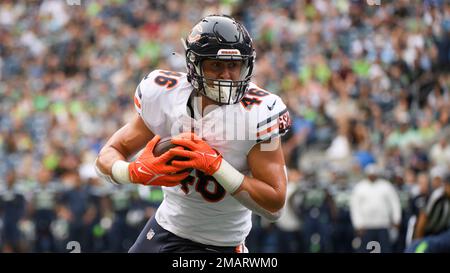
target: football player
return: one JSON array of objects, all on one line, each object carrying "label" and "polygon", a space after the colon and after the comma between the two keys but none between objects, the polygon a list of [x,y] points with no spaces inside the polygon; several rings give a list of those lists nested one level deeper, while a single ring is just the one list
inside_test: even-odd
[{"label": "football player", "polygon": [[[95,165],[99,175],[111,182],[119,184],[132,183],[163,187],[164,199],[153,218],[149,221],[129,252],[241,252],[246,250],[244,242],[251,228],[251,215],[252,211],[272,221],[277,220],[285,203],[286,187],[286,169],[280,142],[280,138],[290,127],[289,113],[279,97],[262,89],[250,81],[254,67],[255,53],[252,40],[244,26],[230,17],[222,15],[212,15],[204,18],[194,26],[188,37],[184,39],[187,73],[159,70],[153,71],[142,80],[136,89],[134,101],[138,115],[114,134],[100,151]],[[172,143],[178,146],[157,157],[152,152],[159,140],[168,137],[172,137]],[[143,148],[143,152],[132,162],[126,161]],[[175,159],[183,156],[184,160]]]}]

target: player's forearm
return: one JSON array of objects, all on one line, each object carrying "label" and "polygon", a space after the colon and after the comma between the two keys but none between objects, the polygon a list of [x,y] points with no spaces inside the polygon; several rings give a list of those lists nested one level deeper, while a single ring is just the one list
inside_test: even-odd
[{"label": "player's forearm", "polygon": [[244,180],[240,187],[233,195],[235,196],[239,193],[247,193],[252,200],[258,205],[264,209],[272,213],[279,211],[284,207],[285,201],[285,196],[284,192],[281,187],[275,188],[265,182],[259,180],[251,177],[245,176]]},{"label": "player's forearm", "polygon": [[154,135],[146,126],[140,116],[136,116],[133,120],[128,123],[114,133],[101,150],[98,156],[96,166],[101,172],[107,175],[111,175],[113,164],[120,159],[121,161],[126,160],[135,153],[145,146],[149,139],[152,139]]},{"label": "player's forearm", "polygon": [[97,158],[96,163],[96,167],[103,173],[107,175],[111,175],[112,173],[112,167],[114,163],[118,160],[125,160],[125,156],[121,154],[118,150],[111,146],[105,146],[100,152]]},{"label": "player's forearm", "polygon": [[276,221],[280,218],[282,213],[282,209],[278,210],[279,211],[272,212],[264,208],[260,205],[255,202],[249,195],[248,192],[242,191],[234,195],[234,198],[240,203],[253,212],[270,221],[270,222],[274,222]]},{"label": "player's forearm", "polygon": [[95,162],[95,169],[98,176],[102,179],[116,185],[131,183],[128,167],[129,163],[125,161],[124,162],[125,156],[112,147],[106,145],[102,150],[97,158]]},{"label": "player's forearm", "polygon": [[245,176],[225,160],[222,160],[220,167],[213,175],[220,185],[238,201],[247,208],[271,221],[277,220],[281,215],[281,210],[284,206],[285,200],[285,194],[286,190],[285,181],[273,181],[270,183],[251,177]]}]

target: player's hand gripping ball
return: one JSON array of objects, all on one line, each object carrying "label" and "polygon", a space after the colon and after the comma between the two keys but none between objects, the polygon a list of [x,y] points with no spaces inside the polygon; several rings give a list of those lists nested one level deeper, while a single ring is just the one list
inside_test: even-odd
[{"label": "player's hand gripping ball", "polygon": [[[163,154],[168,151],[172,148],[174,148],[179,147],[176,149],[180,149],[189,150],[188,148],[182,146],[176,145],[171,142],[172,137],[168,137],[161,139],[156,145],[153,151],[154,156],[157,157],[161,156]],[[166,163],[170,165],[173,160],[181,161],[185,161],[189,160],[189,158],[180,156],[175,156]],[[188,171],[188,172],[192,171],[193,168],[188,168],[181,171],[183,172]]]},{"label": "player's hand gripping ball", "polygon": [[188,160],[181,161],[173,160],[171,166],[182,168],[192,167],[208,175],[212,176],[220,167],[222,160],[222,155],[218,151],[213,148],[204,140],[194,133],[186,132],[179,135],[171,140],[173,144],[178,145],[185,148],[183,149],[175,149],[171,150],[172,156],[180,156],[188,158]]},{"label": "player's hand gripping ball", "polygon": [[[177,151],[185,151],[184,147],[172,147],[166,143],[171,141],[169,140],[160,142],[160,137],[156,134],[146,145],[142,152],[135,161],[131,162],[128,166],[129,175],[131,183],[153,186],[162,186],[171,187],[179,185],[190,173],[189,166],[175,167],[171,163],[177,156],[179,161],[173,161],[176,162],[183,162],[184,158],[180,155],[175,153]],[[155,149],[158,144],[158,154],[155,153]]]}]

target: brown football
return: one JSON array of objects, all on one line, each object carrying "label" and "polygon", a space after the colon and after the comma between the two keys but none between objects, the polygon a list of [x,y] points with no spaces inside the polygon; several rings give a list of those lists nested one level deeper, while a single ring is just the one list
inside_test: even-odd
[{"label": "brown football", "polygon": [[[160,156],[172,148],[177,147],[181,147],[181,146],[173,144],[170,137],[165,137],[167,138],[160,139],[160,140],[156,145],[153,151],[154,156],[158,157],[159,156]],[[174,157],[168,161],[169,166],[173,160],[185,161],[189,159],[188,158],[179,156],[176,156]],[[185,150],[189,150],[187,148],[183,147]],[[193,169],[189,169],[190,172]]]}]

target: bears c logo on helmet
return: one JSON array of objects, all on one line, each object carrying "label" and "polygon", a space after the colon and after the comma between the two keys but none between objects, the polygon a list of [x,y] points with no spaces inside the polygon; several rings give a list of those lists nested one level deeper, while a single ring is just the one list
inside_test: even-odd
[{"label": "bears c logo on helmet", "polygon": [[197,24],[193,29],[187,40],[188,40],[189,43],[192,43],[200,39],[201,37],[200,33],[203,31],[202,26],[199,24]]}]

